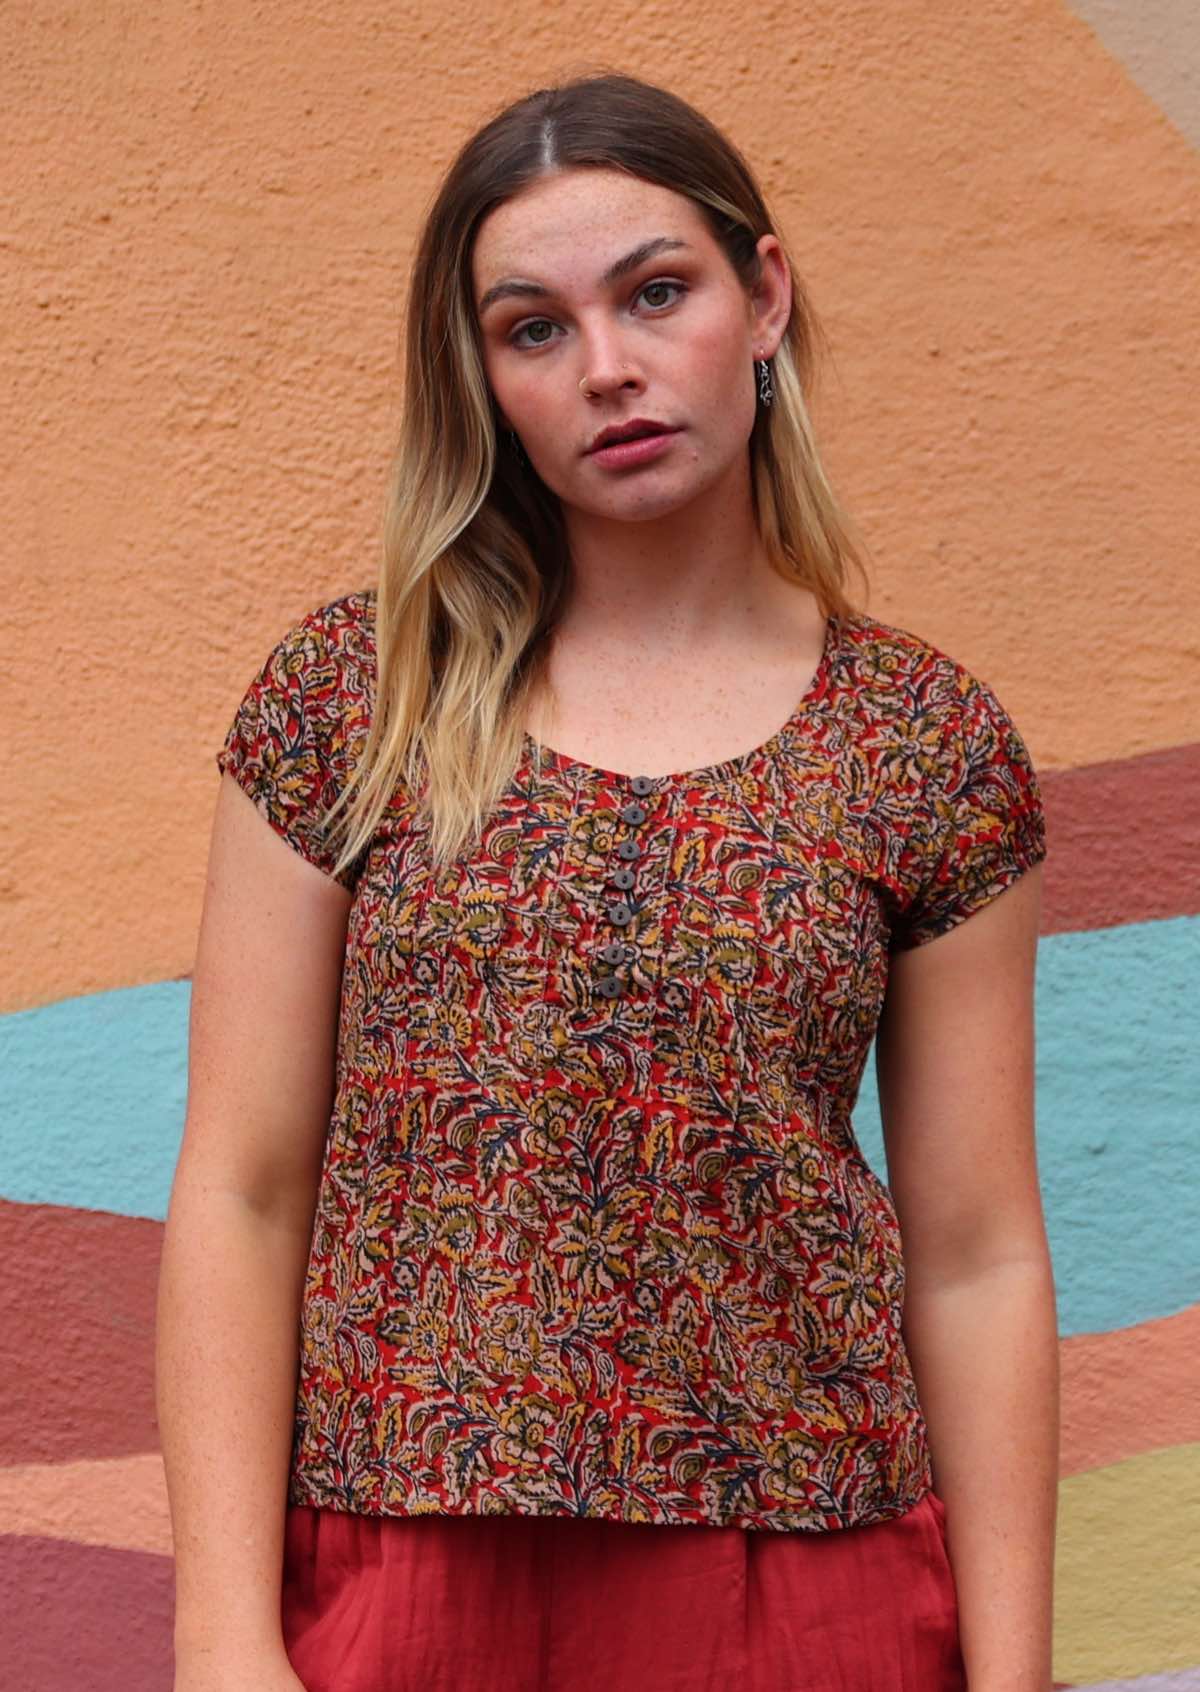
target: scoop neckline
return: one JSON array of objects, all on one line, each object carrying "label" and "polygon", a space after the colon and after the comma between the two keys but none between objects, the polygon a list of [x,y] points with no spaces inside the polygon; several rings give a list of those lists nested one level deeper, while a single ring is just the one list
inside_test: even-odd
[{"label": "scoop neckline", "polygon": [[[792,736],[819,696],[824,693],[840,642],[841,617],[834,611],[826,619],[821,655],[809,684],[783,724],[760,744],[741,754],[694,769],[647,777],[657,789],[687,783],[717,782],[741,775],[758,762],[772,758]],[[591,764],[547,746],[525,731],[523,737],[526,756],[542,767],[626,786],[644,772],[621,772]]]}]

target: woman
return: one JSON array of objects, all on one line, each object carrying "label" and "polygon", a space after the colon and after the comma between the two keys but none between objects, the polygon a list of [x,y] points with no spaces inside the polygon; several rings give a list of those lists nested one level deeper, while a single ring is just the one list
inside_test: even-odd
[{"label": "woman", "polygon": [[[314,609],[281,639],[248,689],[226,739],[193,991],[189,1109],[163,1249],[159,1408],[177,1547],[176,1692],[725,1687],[827,1692],[1040,1692],[1048,1687],[1057,1395],[1054,1299],[1033,1155],[1032,1002],[1044,829],[1038,783],[1019,733],[988,686],[924,640],[854,609],[844,583],[856,551],[821,469],[807,415],[815,321],[745,162],[705,119],[673,95],[626,76],[596,76],[536,93],[506,109],[463,147],[427,217],[410,292],[406,404],[379,585]],[[864,1164],[849,1119],[874,1038],[890,1186]]]}]

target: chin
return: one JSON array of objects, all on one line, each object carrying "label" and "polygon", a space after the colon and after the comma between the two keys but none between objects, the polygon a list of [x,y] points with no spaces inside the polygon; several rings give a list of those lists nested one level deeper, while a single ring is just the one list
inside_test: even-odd
[{"label": "chin", "polygon": [[652,521],[686,510],[691,504],[723,483],[732,467],[722,466],[712,470],[694,464],[681,471],[677,467],[672,476],[635,475],[619,480],[615,478],[603,497],[597,497],[594,488],[589,488],[585,496],[576,489],[557,494],[564,506],[590,516],[631,522]]},{"label": "chin", "polygon": [[643,488],[638,490],[616,490],[607,501],[565,499],[562,504],[581,515],[598,519],[633,523],[655,521],[686,509],[696,497],[696,491],[691,489],[681,493],[677,490]]}]

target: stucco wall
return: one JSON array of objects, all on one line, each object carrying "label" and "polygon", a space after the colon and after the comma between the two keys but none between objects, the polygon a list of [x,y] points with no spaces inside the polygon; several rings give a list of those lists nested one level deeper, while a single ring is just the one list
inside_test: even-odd
[{"label": "stucco wall", "polygon": [[[762,177],[836,348],[817,414],[832,474],[874,549],[873,612],[931,638],[992,683],[1024,732],[1044,782],[1050,849],[1038,990],[1040,1151],[1063,1334],[1065,1429],[1055,1675],[1069,1685],[1200,1688],[1200,1305],[1195,1127],[1200,754],[1200,492],[1196,448],[1200,35],[1183,0],[1007,0],[956,9],[929,0],[742,6],[394,4],[39,3],[0,11],[3,349],[6,795],[0,835],[0,1218],[7,1376],[25,1389],[0,1401],[0,1653],[27,1692],[76,1684],[132,1692],[169,1684],[169,1533],[153,1410],[151,1336],[158,1240],[183,1117],[188,990],[220,742],[238,697],[272,642],[301,611],[375,579],[380,498],[398,399],[397,342],[407,267],[422,208],[459,140],[500,102],[561,75],[608,65],[667,82],[734,135]],[[882,1170],[872,1073],[855,1121]]]}]

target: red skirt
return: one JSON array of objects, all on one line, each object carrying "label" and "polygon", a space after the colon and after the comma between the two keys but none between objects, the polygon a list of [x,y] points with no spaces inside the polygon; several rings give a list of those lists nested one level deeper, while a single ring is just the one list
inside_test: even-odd
[{"label": "red skirt", "polygon": [[292,1667],[310,1692],[704,1692],[965,1692],[954,1581],[946,1549],[944,1505],[932,1492],[904,1516],[869,1526],[823,1532],[750,1530],[694,1524],[666,1527],[564,1517],[480,1516],[374,1517],[297,1505],[287,1507],[282,1592],[283,1635]]}]

